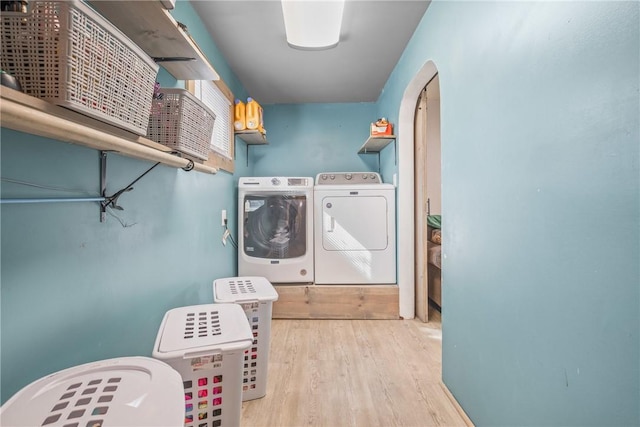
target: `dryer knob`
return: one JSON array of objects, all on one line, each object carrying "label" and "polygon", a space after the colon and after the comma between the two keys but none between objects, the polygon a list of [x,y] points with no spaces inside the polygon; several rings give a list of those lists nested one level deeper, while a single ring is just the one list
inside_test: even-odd
[{"label": "dryer knob", "polygon": [[352,178],[352,174],[348,173],[345,176],[346,180],[351,180]]},{"label": "dryer knob", "polygon": [[271,182],[272,182],[273,185],[280,185],[281,182],[280,181],[278,178],[272,178]]},{"label": "dryer knob", "polygon": [[375,179],[376,177],[376,175],[372,174],[370,176],[371,179]]},{"label": "dryer knob", "polygon": [[330,175],[330,179],[333,180],[335,179],[335,175],[331,174],[333,175]]},{"label": "dryer knob", "polygon": [[322,180],[326,180],[328,176],[326,175],[328,174],[323,174],[321,177]]},{"label": "dryer knob", "polygon": [[368,177],[368,175],[364,174],[363,173],[362,178],[366,180]]}]

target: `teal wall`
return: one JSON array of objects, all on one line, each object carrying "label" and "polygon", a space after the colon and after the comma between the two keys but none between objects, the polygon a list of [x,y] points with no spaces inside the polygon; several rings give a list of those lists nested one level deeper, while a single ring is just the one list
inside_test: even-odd
[{"label": "teal wall", "polygon": [[441,93],[443,256],[443,379],[476,425],[585,425],[602,426],[640,425],[640,302],[639,39],[639,2],[435,2],[431,4],[378,100],[378,111],[395,121],[405,88],[426,62],[432,59],[439,70]]},{"label": "teal wall", "polygon": [[[179,306],[212,302],[212,280],[236,274],[236,252],[232,246],[221,244],[220,210],[227,209],[231,229],[235,230],[237,176],[252,174],[251,165],[247,166],[243,142],[237,142],[236,174],[222,172],[212,175],[159,166],[137,183],[134,190],[123,195],[118,202],[125,210],[116,213],[126,226],[110,215],[105,223],[100,223],[98,203],[15,205],[1,205],[1,398],[3,402],[28,383],[47,374],[73,365],[106,358],[130,355],[150,355],[162,316],[169,309]],[[2,182],[1,197],[61,197],[99,195],[99,153],[95,150],[20,133],[3,128],[1,134],[1,177],[78,190],[78,193],[61,193]],[[204,27],[188,2],[179,2],[174,14],[189,30],[234,93],[245,98],[246,93],[205,31]],[[108,154],[108,194],[112,194],[128,184],[154,163]],[[161,69],[159,79],[163,86],[177,86],[181,84]]]},{"label": "teal wall", "polygon": [[[150,355],[161,317],[168,308],[211,301],[211,280],[235,273],[236,256],[231,246],[221,246],[220,209],[228,209],[231,226],[235,227],[237,177],[247,175],[312,175],[325,170],[377,170],[377,157],[354,154],[366,138],[368,123],[383,115],[395,123],[405,87],[426,61],[433,60],[439,68],[441,85],[444,245],[443,377],[447,385],[477,425],[640,425],[639,406],[640,243],[638,2],[437,2],[432,3],[376,104],[264,106],[269,147],[252,147],[247,160],[244,142],[236,142],[236,173],[212,176],[159,166],[121,198],[123,227],[113,216],[101,225],[96,204],[1,206],[1,340],[2,402],[31,381],[56,370],[92,360],[128,355]],[[1,174],[6,177],[93,193],[98,193],[98,155],[96,151],[2,129]],[[239,99],[247,96],[187,2],[179,2],[174,14],[190,31]],[[120,189],[152,164],[109,154],[109,192]],[[51,196],[52,192],[2,183],[2,197]],[[386,182],[398,171],[392,144],[381,153],[381,169]],[[180,84],[161,72],[162,85]]]},{"label": "teal wall", "polygon": [[251,148],[250,160],[254,166],[254,173],[258,176],[278,175],[283,176],[308,176],[315,177],[319,172],[340,171],[378,171],[378,156],[374,154],[356,154],[369,135],[369,126],[376,118],[376,105],[372,103],[351,103],[349,104],[320,104],[264,105],[264,117],[269,145]]}]

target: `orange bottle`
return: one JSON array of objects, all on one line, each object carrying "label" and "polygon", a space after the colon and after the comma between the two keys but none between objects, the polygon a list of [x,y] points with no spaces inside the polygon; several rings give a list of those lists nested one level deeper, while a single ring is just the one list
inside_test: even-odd
[{"label": "orange bottle", "polygon": [[239,99],[235,99],[234,118],[234,129],[237,131],[246,130],[246,107],[244,102]]},{"label": "orange bottle", "polygon": [[252,130],[257,130],[261,128],[261,111],[262,109],[258,103],[253,98],[249,97],[246,104],[246,128]]}]

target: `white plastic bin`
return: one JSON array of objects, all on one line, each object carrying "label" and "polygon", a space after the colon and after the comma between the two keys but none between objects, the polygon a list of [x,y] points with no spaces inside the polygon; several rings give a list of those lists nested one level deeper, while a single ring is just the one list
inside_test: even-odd
[{"label": "white plastic bin", "polygon": [[272,312],[272,303],[278,299],[278,294],[270,282],[265,277],[233,277],[214,280],[213,286],[214,302],[219,303],[234,303],[240,305],[244,311],[252,330],[253,341],[251,348],[245,351],[243,366],[243,401],[256,399],[265,396],[266,392],[268,363],[270,343],[270,331]]},{"label": "white plastic bin", "polygon": [[122,426],[182,426],[184,411],[182,403],[182,379],[176,371],[163,362],[145,357],[126,357],[89,363],[66,369],[52,374],[35,381],[18,392],[0,408],[0,419],[3,426],[54,426],[97,427]]},{"label": "white plastic bin", "polygon": [[176,308],[166,313],[159,329],[152,356],[169,364],[182,376],[184,395],[180,397],[184,415],[184,425],[188,427],[204,427],[239,426],[242,402],[241,382],[243,353],[251,346],[252,334],[242,308],[234,304],[208,304]]}]

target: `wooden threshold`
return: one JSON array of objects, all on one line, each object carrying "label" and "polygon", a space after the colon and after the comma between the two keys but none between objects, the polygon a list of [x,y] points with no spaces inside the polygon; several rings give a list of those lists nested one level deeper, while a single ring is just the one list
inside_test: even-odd
[{"label": "wooden threshold", "polygon": [[272,318],[284,319],[399,319],[399,294],[398,285],[281,285],[275,284],[279,297],[273,304]]}]

